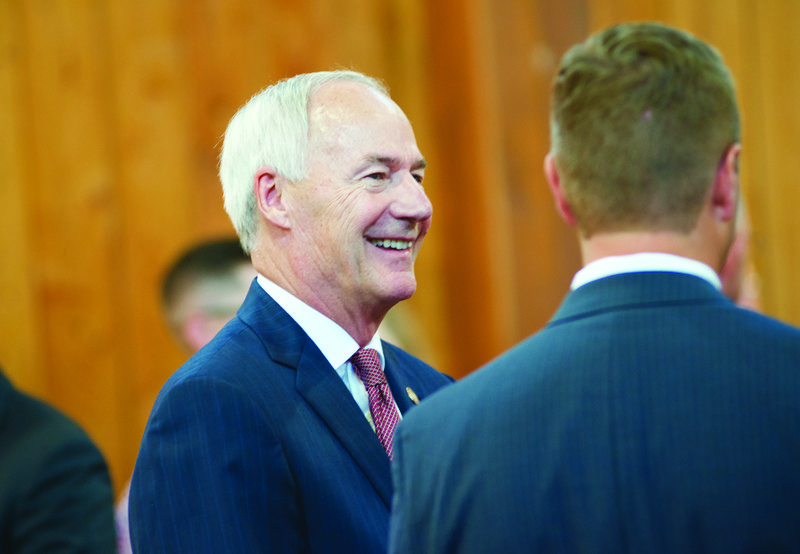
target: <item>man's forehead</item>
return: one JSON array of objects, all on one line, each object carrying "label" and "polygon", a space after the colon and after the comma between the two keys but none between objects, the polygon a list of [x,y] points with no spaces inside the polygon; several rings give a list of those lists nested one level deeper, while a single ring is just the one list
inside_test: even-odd
[{"label": "man's forehead", "polygon": [[397,108],[396,103],[383,92],[365,83],[356,81],[340,80],[334,80],[323,84],[311,95],[310,100],[311,108],[320,105],[327,105],[329,109],[337,104],[351,104],[354,102],[363,102],[365,98],[370,98],[387,107]]},{"label": "man's forehead", "polygon": [[359,120],[374,118],[388,114],[396,115],[401,114],[405,117],[397,104],[381,92],[362,83],[346,81],[336,81],[326,84],[319,88],[311,97],[309,104],[309,123],[312,131],[323,132],[329,132],[339,126],[351,124]]}]

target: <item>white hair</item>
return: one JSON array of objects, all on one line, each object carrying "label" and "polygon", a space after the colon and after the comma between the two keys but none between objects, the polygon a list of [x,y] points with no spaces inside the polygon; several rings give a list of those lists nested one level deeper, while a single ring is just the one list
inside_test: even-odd
[{"label": "white hair", "polygon": [[307,176],[307,162],[309,127],[308,105],[312,96],[321,86],[333,81],[350,81],[364,84],[389,97],[385,86],[375,79],[355,71],[339,70],[302,74],[277,82],[253,96],[232,118],[225,133],[220,158],[219,174],[223,190],[224,206],[238,234],[243,248],[249,254],[256,247],[257,221],[257,208],[253,185],[256,171],[263,166],[271,166],[279,174],[291,182],[297,182]]}]

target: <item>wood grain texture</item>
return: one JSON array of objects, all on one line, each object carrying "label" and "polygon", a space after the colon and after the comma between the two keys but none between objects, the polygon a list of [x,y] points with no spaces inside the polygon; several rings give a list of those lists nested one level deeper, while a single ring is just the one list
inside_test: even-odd
[{"label": "wood grain texture", "polygon": [[157,293],[161,276],[175,256],[196,241],[234,232],[224,212],[216,173],[219,142],[230,116],[251,96],[271,82],[301,72],[344,67],[365,71],[385,81],[411,120],[429,165],[425,187],[434,204],[434,224],[417,263],[418,294],[394,313],[413,352],[460,378],[545,324],[559,302],[580,262],[574,235],[555,213],[540,167],[548,146],[548,90],[559,59],[568,47],[601,27],[628,20],[656,20],[686,28],[719,48],[736,76],[743,116],[743,184],[754,235],[752,248],[766,312],[800,325],[800,289],[793,284],[799,269],[800,220],[795,213],[799,194],[790,165],[800,147],[800,107],[793,97],[799,86],[800,40],[792,30],[800,21],[800,9],[794,1],[652,0],[437,0],[341,0],[140,0],[0,0],[0,312],[0,363],[18,385],[52,402],[83,424],[108,456],[119,488],[130,475],[147,415],[160,386],[185,358],[163,324]]},{"label": "wood grain texture", "polygon": [[31,277],[35,291],[39,338],[42,344],[41,364],[48,375],[42,394],[85,426],[111,458],[117,456],[121,439],[118,426],[119,409],[115,400],[120,337],[114,325],[113,298],[114,251],[120,235],[117,223],[119,206],[113,179],[112,137],[108,124],[110,98],[105,79],[106,58],[101,35],[102,24],[92,2],[36,1],[21,3],[18,25],[24,37],[25,59],[21,61],[29,110],[20,114],[32,137],[23,156],[30,160],[27,184],[31,233],[28,244],[33,259]]},{"label": "wood grain texture", "polygon": [[28,107],[22,61],[26,55],[21,31],[18,24],[21,17],[18,4],[7,0],[0,0],[0,251],[3,257],[0,266],[0,365],[17,385],[28,390],[44,392],[47,386],[48,376],[42,361],[42,348],[33,270],[34,254],[30,245],[33,234],[30,221],[30,202],[29,147],[31,139],[24,115]]},{"label": "wood grain texture", "polygon": [[800,289],[797,285],[797,275],[800,270],[800,259],[798,243],[800,236],[800,218],[798,214],[798,202],[800,198],[794,167],[800,134],[800,104],[796,101],[794,92],[800,84],[797,68],[800,63],[800,40],[792,30],[800,18],[800,6],[790,0],[760,4],[755,20],[748,20],[757,29],[756,60],[752,66],[761,73],[755,77],[760,87],[760,114],[761,132],[752,139],[761,145],[758,173],[752,174],[749,199],[758,198],[758,204],[754,204],[752,212],[753,227],[757,238],[756,251],[762,264],[761,271],[765,309],[778,317],[797,324],[800,320]]}]

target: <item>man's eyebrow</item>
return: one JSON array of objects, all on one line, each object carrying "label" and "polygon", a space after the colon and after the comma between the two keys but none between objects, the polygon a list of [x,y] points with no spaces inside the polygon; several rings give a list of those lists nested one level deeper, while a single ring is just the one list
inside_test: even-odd
[{"label": "man's eyebrow", "polygon": [[[400,165],[401,161],[399,158],[375,154],[366,157],[366,163],[375,163],[385,165],[390,167]],[[412,165],[411,170],[417,170],[424,169],[428,166],[425,158],[421,158]]]}]

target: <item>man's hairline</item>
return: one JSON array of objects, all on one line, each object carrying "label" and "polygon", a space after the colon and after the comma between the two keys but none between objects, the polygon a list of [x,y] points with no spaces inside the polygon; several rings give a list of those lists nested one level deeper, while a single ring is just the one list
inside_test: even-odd
[{"label": "man's hairline", "polygon": [[[282,174],[280,175],[290,183],[295,184],[308,178],[311,169],[310,156],[312,149],[312,131],[314,127],[312,115],[314,99],[320,91],[330,85],[343,84],[350,84],[361,85],[366,89],[387,100],[392,104],[407,118],[405,113],[390,95],[388,91],[380,82],[376,84],[348,78],[330,78],[309,89],[306,102],[307,124],[307,134],[305,142],[305,149],[303,174],[295,181]],[[387,161],[400,162],[399,158],[378,153],[373,153],[365,156],[362,161],[366,162],[373,161],[380,163]],[[427,160],[420,154],[419,158],[412,166],[411,171],[424,170],[427,166]]]}]

